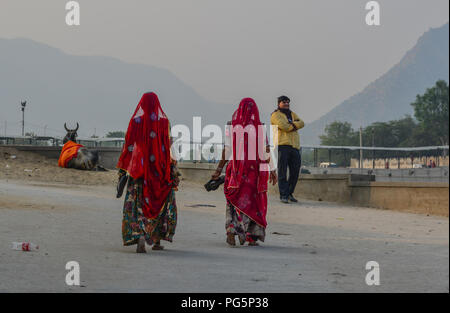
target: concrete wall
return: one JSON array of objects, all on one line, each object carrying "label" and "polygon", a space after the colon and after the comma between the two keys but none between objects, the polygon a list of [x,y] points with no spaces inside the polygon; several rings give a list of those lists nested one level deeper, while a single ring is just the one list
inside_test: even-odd
[{"label": "concrete wall", "polygon": [[352,190],[352,195],[350,201],[354,205],[385,209],[390,209],[398,211],[427,214],[445,216],[449,216],[449,183],[429,183],[407,182],[370,182],[367,186],[358,182],[353,182],[349,185]]},{"label": "concrete wall", "polygon": [[[305,169],[309,170],[311,174],[318,175],[326,174],[330,180],[334,180],[336,174],[343,175],[376,175],[376,181],[397,182],[395,181],[404,182],[448,182],[449,180],[449,167],[412,169],[373,169],[343,168],[316,168],[306,167]],[[99,151],[101,165],[107,168],[115,168],[122,148],[112,147],[97,147],[92,149]],[[6,147],[14,148],[19,150],[37,153],[53,159],[59,158],[61,147],[46,146],[16,145],[6,145]],[[217,165],[209,163],[183,163],[183,166],[190,172],[189,176],[195,178],[201,174],[191,172],[196,169],[215,169]],[[308,180],[308,175],[304,177]]]},{"label": "concrete wall", "polygon": [[[375,182],[375,175],[343,174],[323,174],[309,175],[301,174],[294,196],[300,199],[334,202],[358,206],[434,215],[449,216],[449,183],[420,182]],[[179,167],[183,180],[204,184],[209,180],[216,168],[215,164],[195,163],[180,163]],[[272,197],[279,197],[278,185],[269,187],[269,192]]]},{"label": "concrete wall", "polygon": [[[352,205],[416,213],[449,216],[449,183],[424,182],[375,182],[375,175],[345,174],[323,174],[309,175],[301,174],[294,196],[300,199],[334,202]],[[215,164],[196,163],[180,163],[179,167],[183,180],[204,184],[209,180],[216,168]],[[269,193],[274,197],[278,197],[278,185],[269,187]]]},{"label": "concrete wall", "polygon": [[216,164],[202,163],[179,163],[178,166],[180,172],[182,176],[180,177],[184,180],[192,181],[193,182],[203,184],[207,183],[211,179],[211,175],[216,171],[217,165]]},{"label": "concrete wall", "polygon": [[[357,181],[363,184],[368,184],[376,178],[370,175],[341,174],[327,175],[309,175],[301,174],[294,195],[300,199],[305,199],[319,201],[323,201],[345,203],[350,203],[352,194],[351,181]],[[278,195],[278,186],[271,186],[270,189],[271,193]]]},{"label": "concrete wall", "polygon": [[[444,182],[426,182],[378,181],[380,174],[375,175],[369,175],[365,172],[360,172],[356,169],[352,169],[352,173],[332,174],[328,172],[339,169],[328,169],[327,174],[321,174],[301,175],[294,195],[300,199],[306,199],[320,201],[338,202],[353,205],[401,211],[445,216],[449,216],[449,186],[448,179]],[[204,184],[208,181],[216,168],[217,164],[201,163],[180,163],[179,167],[183,180]],[[61,147],[30,146],[7,146],[23,151],[38,153],[49,158],[58,159]],[[115,168],[121,149],[101,147],[96,149],[99,151],[102,165],[108,168]],[[449,171],[445,169],[415,169],[416,173],[435,175],[438,170]],[[269,186],[269,193],[274,197],[278,197],[278,186]],[[411,176],[409,172],[398,172],[406,176]]]},{"label": "concrete wall", "polygon": [[[4,146],[16,149],[20,151],[25,151],[39,154],[51,159],[58,159],[60,155],[61,149],[63,147],[45,146],[38,146],[16,145],[6,145]],[[106,168],[115,168],[119,157],[120,156],[121,148],[113,147],[97,147],[91,149],[99,151],[100,164]]]}]

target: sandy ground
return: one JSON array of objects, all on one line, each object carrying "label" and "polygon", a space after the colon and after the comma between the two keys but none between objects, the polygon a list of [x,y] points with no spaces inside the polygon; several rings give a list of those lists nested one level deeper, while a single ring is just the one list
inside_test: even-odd
[{"label": "sandy ground", "polygon": [[[174,243],[165,243],[165,251],[150,251],[146,254],[136,254],[134,247],[123,247],[121,239],[121,223],[123,199],[115,199],[115,171],[101,173],[59,169],[49,160],[19,156],[15,159],[5,159],[2,151],[0,166],[0,292],[34,291],[39,292],[449,292],[449,222],[447,218],[352,207],[322,202],[303,201],[299,204],[284,205],[272,197],[269,202],[267,237],[260,247],[228,247],[225,241],[224,216],[225,199],[221,190],[208,193],[199,185],[183,181],[177,194],[179,217]],[[65,285],[66,267],[67,261],[78,261],[81,268],[81,286],[74,287]],[[381,286],[367,286],[365,264],[373,260],[380,264]],[[39,252],[13,251],[10,246],[12,241],[30,241],[40,245]],[[33,163],[40,171],[22,173],[24,168],[31,169]],[[215,207],[203,207],[198,205],[207,204]]]},{"label": "sandy ground", "polygon": [[36,153],[19,151],[15,149],[6,147],[0,147],[0,179],[14,179],[38,181],[45,182],[88,185],[110,185],[115,183],[117,178],[117,171],[100,172],[88,171],[81,171],[73,169],[67,169],[58,167],[57,160],[49,159]]}]

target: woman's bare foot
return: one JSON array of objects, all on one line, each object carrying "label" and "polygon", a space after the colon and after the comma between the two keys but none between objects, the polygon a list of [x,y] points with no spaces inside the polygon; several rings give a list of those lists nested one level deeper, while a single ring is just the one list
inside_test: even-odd
[{"label": "woman's bare foot", "polygon": [[152,250],[163,250],[164,248],[165,247],[161,245],[160,242],[157,242],[153,245]]},{"label": "woman's bare foot", "polygon": [[146,244],[144,236],[141,236],[138,241],[137,247],[136,249],[136,253],[146,253],[145,244]]},{"label": "woman's bare foot", "polygon": [[226,242],[231,246],[235,246],[236,244],[235,239],[235,235],[233,234],[227,234],[227,238]]}]

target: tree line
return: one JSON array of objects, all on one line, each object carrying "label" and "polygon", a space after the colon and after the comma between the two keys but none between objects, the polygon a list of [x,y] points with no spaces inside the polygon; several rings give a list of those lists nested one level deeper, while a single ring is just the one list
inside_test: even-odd
[{"label": "tree line", "polygon": [[[414,117],[407,115],[401,119],[384,122],[376,122],[362,129],[362,146],[367,147],[408,147],[431,146],[439,146],[448,145],[449,141],[449,87],[446,81],[440,80],[432,87],[427,89],[423,95],[417,95],[415,101],[411,104],[414,109]],[[325,133],[319,137],[321,145],[334,146],[360,146],[360,129],[354,129],[351,124],[347,122],[336,121],[327,125],[325,129]],[[324,160],[329,160],[332,156],[332,161],[340,166],[348,166],[352,157],[358,157],[359,151],[333,151],[331,156],[329,151],[319,151],[319,159]],[[420,155],[424,156],[437,153],[432,151],[418,152],[414,153],[410,152],[376,151],[372,152],[365,151],[365,157],[372,158],[408,157]],[[312,159],[310,155],[307,155],[306,160]]]}]

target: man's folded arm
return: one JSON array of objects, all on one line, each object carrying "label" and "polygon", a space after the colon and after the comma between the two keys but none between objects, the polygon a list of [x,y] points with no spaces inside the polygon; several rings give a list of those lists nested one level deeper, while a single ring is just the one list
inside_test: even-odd
[{"label": "man's folded arm", "polygon": [[273,125],[277,125],[278,128],[283,131],[288,132],[292,131],[295,129],[293,125],[287,122],[281,118],[276,114],[272,114],[271,119],[271,124]]},{"label": "man's folded arm", "polygon": [[300,129],[304,127],[305,125],[304,121],[301,119],[294,113],[294,119],[293,124],[295,125],[296,129]]},{"label": "man's folded arm", "polygon": [[297,129],[300,129],[304,127],[305,125],[304,121],[300,119],[298,120],[293,121],[293,123]]}]

